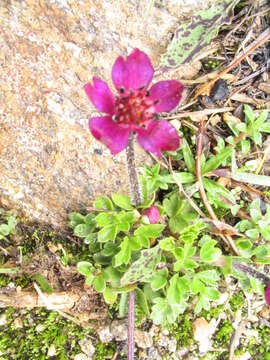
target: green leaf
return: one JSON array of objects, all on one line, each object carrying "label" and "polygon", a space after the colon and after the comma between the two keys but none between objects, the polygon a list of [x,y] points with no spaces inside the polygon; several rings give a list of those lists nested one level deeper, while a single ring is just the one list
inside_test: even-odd
[{"label": "green leaf", "polygon": [[147,238],[155,239],[156,238],[160,235],[163,230],[165,226],[160,224],[151,224],[147,225],[142,225],[138,228],[135,230],[134,235],[139,236],[143,236]]},{"label": "green leaf", "polygon": [[193,174],[186,172],[174,172],[174,176],[179,183],[184,184],[188,184],[193,183],[196,179],[196,178]]},{"label": "green leaf", "polygon": [[88,224],[82,223],[84,224],[78,224],[74,229],[74,235],[81,238],[86,238],[95,228],[95,224]]},{"label": "green leaf", "polygon": [[250,280],[250,283],[254,291],[259,294],[264,296],[264,287],[263,285],[259,280],[252,277],[248,280]]},{"label": "green leaf", "polygon": [[174,233],[181,232],[185,227],[189,225],[190,222],[196,219],[198,215],[193,209],[187,200],[180,198],[178,194],[173,194],[170,198],[163,201],[163,206],[167,214],[170,218],[169,223],[170,230]]},{"label": "green leaf", "polygon": [[202,170],[202,174],[205,174],[210,172],[215,169],[216,169],[226,160],[231,156],[232,152],[232,148],[230,147],[226,147],[222,152],[216,155],[211,157],[206,163],[203,169]]},{"label": "green leaf", "polygon": [[171,43],[161,61],[161,67],[164,71],[172,68],[176,68],[180,65],[186,63],[190,63],[196,56],[200,52],[208,45],[217,34],[222,25],[230,22],[232,15],[232,9],[236,1],[226,0],[221,3],[214,4],[206,9],[199,11],[198,10],[191,20],[185,23],[182,22],[180,27],[177,30]]},{"label": "green leaf", "polygon": [[205,178],[203,180],[203,184],[208,194],[208,196],[210,195],[213,202],[217,202],[218,199],[221,203],[220,206],[221,206],[223,202],[225,208],[230,208],[230,206],[224,203],[224,198],[229,200],[231,203],[235,204],[235,198],[233,194],[223,186],[219,184],[213,180]]},{"label": "green leaf", "polygon": [[185,163],[189,172],[192,174],[196,173],[195,172],[195,161],[193,157],[193,155],[190,148],[188,143],[184,137],[182,140],[181,148],[183,153]]},{"label": "green leaf", "polygon": [[157,291],[162,288],[167,284],[167,280],[168,272],[167,268],[163,268],[165,269],[160,270],[154,275],[152,280],[151,283],[151,287],[153,291]]},{"label": "green leaf", "polygon": [[95,200],[94,205],[95,209],[114,210],[114,207],[112,201],[106,196],[100,196]]},{"label": "green leaf", "polygon": [[104,243],[105,242],[110,241],[114,241],[116,237],[118,228],[117,227],[117,226],[112,225],[114,226],[106,226],[99,231],[98,234],[98,242]]},{"label": "green leaf", "polygon": [[0,274],[3,274],[12,275],[17,273],[20,272],[20,268],[0,268]]},{"label": "green leaf", "polygon": [[86,278],[85,280],[85,284],[89,286],[92,284],[95,277],[93,274],[89,274]]},{"label": "green leaf", "polygon": [[130,198],[128,196],[120,194],[114,193],[112,195],[112,199],[115,204],[119,207],[126,210],[132,210],[133,208],[131,204]]},{"label": "green leaf", "polygon": [[127,313],[128,303],[128,293],[122,293],[120,297],[119,305],[119,309],[118,316],[119,318],[123,318],[125,317]]},{"label": "green leaf", "polygon": [[244,107],[245,120],[247,123],[248,124],[253,124],[255,120],[255,115],[252,109],[249,105],[245,104]]},{"label": "green leaf", "polygon": [[131,256],[131,251],[129,243],[129,238],[126,236],[123,240],[120,246],[120,248],[121,250],[115,255],[114,260],[114,267],[117,267],[123,264],[128,264],[129,261]]},{"label": "green leaf", "polygon": [[85,276],[87,276],[93,272],[94,270],[95,272],[95,270],[94,266],[90,263],[86,261],[82,261],[77,264],[77,269],[79,273]]},{"label": "green leaf", "polygon": [[249,229],[251,230],[247,230],[245,233],[247,236],[254,240],[254,239],[258,239],[259,237],[259,231],[256,229]]},{"label": "green leaf", "polygon": [[138,260],[135,261],[125,273],[121,280],[121,285],[124,286],[129,284],[133,284],[137,282],[150,282],[155,272],[157,264],[159,263],[161,255],[160,254],[161,250],[160,250],[159,246],[155,246],[155,247],[141,251],[141,254]]},{"label": "green leaf", "polygon": [[212,262],[219,258],[220,257],[222,253],[220,249],[216,248],[215,246],[217,242],[214,240],[210,240],[206,242],[205,242],[200,251],[200,257],[202,261],[208,263],[208,262]]},{"label": "green leaf", "polygon": [[243,155],[247,155],[249,153],[251,145],[250,146],[250,141],[245,139],[243,141],[242,139],[240,143],[241,149],[241,151]]},{"label": "green leaf", "polygon": [[10,229],[11,233],[14,230],[18,222],[15,216],[11,215],[9,215],[8,218],[8,225]]},{"label": "green leaf", "polygon": [[242,239],[236,240],[236,244],[239,251],[240,251],[240,255],[244,257],[250,257],[252,254],[252,244],[248,239],[244,239],[240,238]]},{"label": "green leaf", "polygon": [[230,275],[232,272],[232,257],[230,256],[223,256],[224,264],[221,269],[223,274],[224,274],[224,276]]},{"label": "green leaf", "polygon": [[8,225],[6,224],[1,224],[0,227],[0,234],[2,234],[4,236],[8,236],[10,233],[10,229]]},{"label": "green leaf", "polygon": [[78,224],[84,223],[85,218],[86,217],[82,215],[79,213],[73,212],[68,214],[69,221],[69,225],[71,228],[75,228]]},{"label": "green leaf", "polygon": [[101,292],[101,293],[105,291],[106,287],[106,283],[102,274],[98,275],[94,278],[93,284],[93,288],[94,286],[95,291],[100,292]]},{"label": "green leaf", "polygon": [[120,287],[120,280],[123,274],[116,269],[111,266],[107,266],[103,271],[103,276],[106,281],[111,284],[112,287]]},{"label": "green leaf", "polygon": [[37,282],[39,285],[42,291],[47,293],[48,294],[52,294],[53,292],[53,290],[51,286],[45,278],[40,274],[37,274],[33,276],[33,280]]},{"label": "green leaf", "polygon": [[206,284],[209,285],[215,285],[218,280],[219,280],[219,276],[216,270],[205,270],[205,271],[198,272],[196,276],[202,281]]},{"label": "green leaf", "polygon": [[135,292],[136,298],[135,296],[136,304],[147,318],[149,315],[149,308],[148,304],[144,291],[138,288],[136,288]]},{"label": "green leaf", "polygon": [[111,305],[115,303],[117,299],[117,295],[118,295],[116,291],[109,287],[106,287],[103,293],[103,296],[106,303]]},{"label": "green leaf", "polygon": [[206,295],[210,300],[214,300],[214,301],[219,299],[220,295],[219,291],[211,287],[206,287],[205,290],[204,295]]},{"label": "green leaf", "polygon": [[115,218],[111,213],[103,212],[99,214],[98,214],[95,219],[96,222],[98,227],[102,227],[110,225],[114,222]]},{"label": "green leaf", "polygon": [[159,241],[159,245],[162,250],[169,251],[173,251],[175,248],[175,241],[173,237],[166,237]]}]

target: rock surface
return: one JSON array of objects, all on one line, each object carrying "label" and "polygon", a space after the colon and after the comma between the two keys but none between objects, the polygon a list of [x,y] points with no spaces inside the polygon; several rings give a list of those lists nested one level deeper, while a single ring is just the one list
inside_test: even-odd
[{"label": "rock surface", "polygon": [[[110,81],[110,70],[115,59],[119,54],[127,55],[135,46],[147,52],[156,66],[182,16],[196,11],[198,6],[207,6],[214,1],[196,0],[179,0],[155,1],[153,6],[147,11],[150,1],[88,0],[46,0],[36,1],[32,0],[10,1],[0,0],[0,161],[0,199],[3,205],[21,210],[28,218],[61,227],[65,224],[67,211],[84,209],[97,194],[119,191],[128,192],[125,159],[125,153],[112,157],[108,150],[93,139],[88,130],[88,118],[95,112],[84,93],[82,85],[96,75]],[[138,150],[138,163],[145,162],[145,154]]]}]

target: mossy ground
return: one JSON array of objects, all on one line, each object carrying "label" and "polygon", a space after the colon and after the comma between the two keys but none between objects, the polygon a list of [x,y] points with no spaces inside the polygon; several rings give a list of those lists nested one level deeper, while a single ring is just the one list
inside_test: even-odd
[{"label": "mossy ground", "polygon": [[[95,324],[87,329],[83,328],[64,318],[54,311],[49,311],[43,308],[30,310],[17,310],[9,308],[1,310],[1,316],[5,313],[6,321],[5,325],[0,326],[0,360],[17,359],[40,359],[48,359],[48,349],[53,344],[57,350],[53,359],[72,359],[77,354],[82,352],[79,343],[81,339],[90,337],[96,349],[93,360],[111,359],[119,344],[112,342],[108,344],[101,344],[95,332]],[[56,245],[62,244],[58,254],[63,264],[75,265],[78,259],[88,259],[87,246],[80,243],[74,243],[66,237],[61,236],[49,229],[38,229],[34,226],[25,230],[23,226],[16,236],[20,238],[19,246],[23,261],[29,259],[38,249],[47,247],[49,243]],[[199,359],[208,360],[228,360],[228,351],[232,334],[234,330],[231,321],[236,311],[242,308],[245,313],[245,297],[241,291],[236,291],[229,301],[230,311],[224,309],[224,305],[213,307],[208,312],[204,310],[200,315],[210,322],[212,318],[217,319],[224,310],[228,319],[221,321],[213,337],[213,350]],[[248,351],[255,360],[270,360],[269,348],[270,338],[270,330],[266,325],[255,324],[254,329],[258,330],[258,338],[252,337],[245,342],[245,336],[235,353],[242,354]],[[194,347],[193,353],[198,356],[198,351],[193,336],[192,326],[196,315],[187,312],[180,316],[176,324],[169,328],[169,337],[177,339],[177,349]],[[31,277],[23,275],[15,276],[0,274],[0,287],[3,288],[12,282],[15,287],[26,288],[31,287],[32,281]],[[113,319],[117,313],[114,307],[110,307],[108,316]],[[171,359],[170,355],[164,355],[164,360]],[[5,261],[2,256],[2,263]]]},{"label": "mossy ground", "polygon": [[79,345],[79,341],[84,338],[90,337],[95,345],[96,351],[93,359],[98,360],[109,358],[113,356],[116,347],[116,343],[102,344],[96,340],[95,332],[92,328],[85,329],[77,325],[73,322],[65,319],[56,312],[44,309],[30,310],[26,310],[20,311],[9,308],[4,311],[6,318],[6,324],[1,326],[0,343],[0,360],[13,359],[24,360],[40,360],[49,358],[47,354],[51,345],[54,345],[56,351],[53,359],[66,360],[71,359],[77,354],[82,352]]}]

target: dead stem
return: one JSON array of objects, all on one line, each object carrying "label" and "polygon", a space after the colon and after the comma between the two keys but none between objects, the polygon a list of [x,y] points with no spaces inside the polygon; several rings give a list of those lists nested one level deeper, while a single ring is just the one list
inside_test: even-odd
[{"label": "dead stem", "polygon": [[227,66],[224,70],[217,74],[215,78],[206,84],[202,85],[197,91],[194,98],[191,101],[195,100],[198,97],[203,94],[209,94],[209,92],[212,87],[215,83],[216,81],[229,72],[235,67],[250,54],[256,49],[261,46],[270,39],[270,28],[268,28],[248,46],[245,51],[243,51]]},{"label": "dead stem", "polygon": [[[196,174],[198,182],[199,190],[201,197],[206,209],[208,212],[212,220],[217,221],[219,221],[209,202],[208,201],[205,191],[203,183],[202,175],[201,170],[201,158],[202,154],[203,138],[205,130],[204,123],[202,120],[200,126],[199,131],[197,137],[196,160],[195,164],[196,170]],[[240,255],[239,251],[235,245],[233,240],[230,235],[224,235],[220,234],[221,238],[230,246],[236,255]]]},{"label": "dead stem", "polygon": [[[128,175],[133,204],[137,206],[141,204],[141,196],[139,183],[135,160],[134,149],[134,134],[130,132],[128,145],[126,150],[127,160]],[[134,360],[134,341],[135,307],[135,292],[131,291],[129,295],[128,314],[128,360]]]}]

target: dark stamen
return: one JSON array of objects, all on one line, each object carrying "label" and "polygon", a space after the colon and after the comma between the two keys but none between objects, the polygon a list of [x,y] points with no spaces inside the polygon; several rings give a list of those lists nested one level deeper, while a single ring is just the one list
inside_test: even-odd
[{"label": "dark stamen", "polygon": [[158,105],[156,104],[160,103],[160,100],[158,99],[154,101],[154,105]]},{"label": "dark stamen", "polygon": [[120,87],[119,91],[120,93],[124,93],[125,91],[126,90],[122,87]]},{"label": "dark stamen", "polygon": [[147,91],[146,94],[147,97],[151,96],[150,95],[150,91]]},{"label": "dark stamen", "polygon": [[139,91],[140,91],[144,90],[145,86],[141,86],[139,89]]}]

